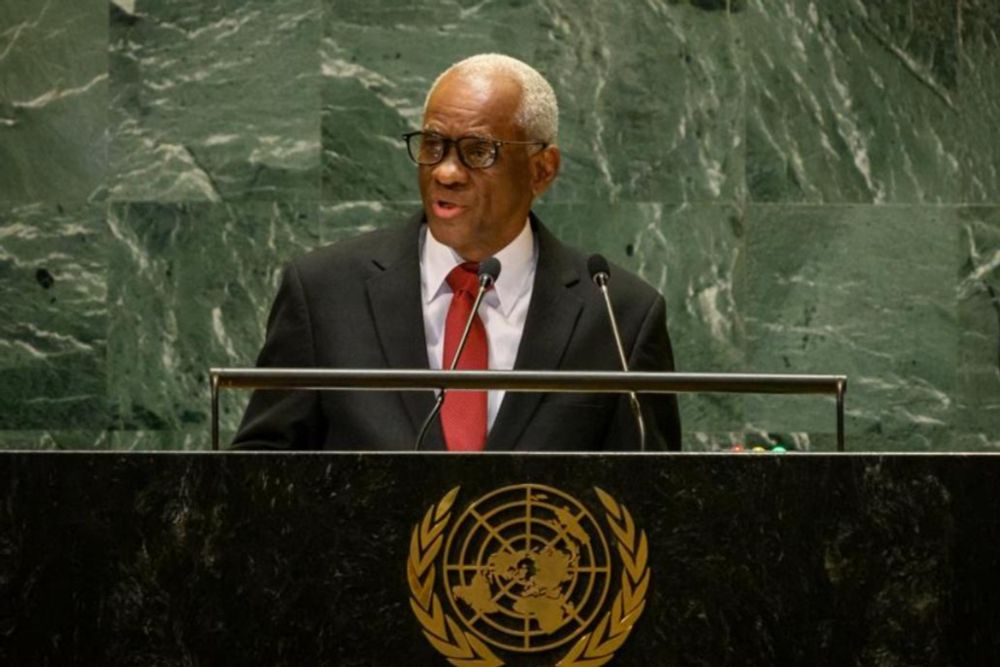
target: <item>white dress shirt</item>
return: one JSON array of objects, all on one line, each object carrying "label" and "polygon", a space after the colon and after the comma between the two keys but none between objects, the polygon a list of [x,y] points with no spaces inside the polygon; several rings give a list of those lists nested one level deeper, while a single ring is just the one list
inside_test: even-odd
[{"label": "white dress shirt", "polygon": [[[524,228],[514,240],[494,255],[501,263],[501,271],[493,289],[485,294],[478,311],[487,333],[488,345],[488,366],[490,370],[511,370],[514,366],[531,297],[537,263],[537,249],[530,223],[526,222]],[[442,364],[446,318],[453,292],[445,279],[452,269],[465,261],[451,248],[437,241],[424,225],[421,235],[420,263],[422,306],[429,367],[436,370],[451,364]],[[488,391],[487,429],[492,428],[504,395],[505,391]]]}]

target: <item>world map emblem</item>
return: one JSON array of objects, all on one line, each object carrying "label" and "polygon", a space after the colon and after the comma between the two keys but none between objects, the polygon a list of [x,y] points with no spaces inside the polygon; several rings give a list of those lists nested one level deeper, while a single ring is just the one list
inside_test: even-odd
[{"label": "world map emblem", "polygon": [[538,484],[522,484],[499,488],[477,498],[460,511],[453,511],[460,490],[457,486],[427,510],[421,522],[413,527],[407,569],[411,606],[428,641],[456,667],[499,666],[521,654],[552,655],[556,667],[597,667],[611,661],[644,609],[649,584],[648,547],[645,532],[637,529],[627,509],[604,491],[594,487],[597,514],[574,497],[555,488]]}]

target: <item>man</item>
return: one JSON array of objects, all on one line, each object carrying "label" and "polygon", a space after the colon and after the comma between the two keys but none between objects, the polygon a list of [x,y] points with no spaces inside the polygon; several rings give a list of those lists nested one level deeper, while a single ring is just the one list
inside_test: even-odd
[{"label": "man", "polygon": [[[466,320],[471,314],[478,262],[496,256],[503,269],[479,308],[458,368],[554,370],[621,370],[605,306],[587,271],[585,256],[559,243],[531,212],[532,202],[550,187],[559,172],[560,153],[556,143],[558,108],[552,87],[531,67],[507,56],[484,54],[457,63],[439,77],[427,96],[422,131],[406,135],[409,154],[418,165],[423,211],[408,222],[312,252],[288,265],[268,322],[268,334],[257,364],[263,367],[346,368],[449,368]],[[624,395],[450,392],[420,448],[428,450],[591,450],[636,448],[638,440],[635,422]],[[410,449],[435,400],[430,392],[256,391],[252,397],[234,445],[245,448],[342,449]],[[673,370],[663,298],[641,280],[617,268],[609,284],[632,370]],[[674,395],[648,395],[642,398],[650,448],[680,449],[680,423]]]}]

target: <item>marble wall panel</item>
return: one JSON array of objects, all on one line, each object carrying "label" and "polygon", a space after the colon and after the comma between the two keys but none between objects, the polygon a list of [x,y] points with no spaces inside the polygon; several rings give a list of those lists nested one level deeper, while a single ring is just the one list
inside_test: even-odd
[{"label": "marble wall panel", "polygon": [[99,450],[108,449],[111,445],[111,439],[108,431],[95,429],[85,430],[66,430],[43,429],[39,430],[0,430],[0,450],[65,450],[69,451],[88,450]]},{"label": "marble wall panel", "polygon": [[[848,374],[847,425],[851,447],[864,450],[866,437],[902,449],[931,449],[946,446],[954,422],[955,363],[958,329],[955,302],[955,260],[958,226],[955,208],[840,206],[751,206],[748,211],[746,256],[740,267],[737,300],[746,320],[749,367],[758,372]],[[833,401],[824,397],[754,397],[747,397],[747,422],[766,431],[832,431],[835,427]]]},{"label": "marble wall panel", "polygon": [[111,142],[110,196],[116,200],[166,201],[279,200],[316,200],[319,194],[319,0],[249,0],[242,2],[179,0],[167,3],[117,0],[111,3],[110,34]]},{"label": "marble wall panel", "polygon": [[963,117],[963,126],[967,139],[961,158],[962,169],[963,201],[973,203],[1000,203],[1000,125],[996,122],[1000,115],[1000,4],[992,0],[964,0],[959,4],[961,23],[961,66],[959,82],[959,96]]},{"label": "marble wall panel", "polygon": [[969,207],[961,210],[961,222],[959,258],[961,262],[958,289],[958,310],[960,329],[958,356],[958,385],[956,393],[955,433],[951,448],[965,450],[1000,450],[1000,207]]},{"label": "marble wall panel", "polygon": [[551,0],[533,3],[416,2],[389,0],[373,3],[327,0],[323,52],[323,197],[332,201],[415,199],[416,191],[399,134],[419,126],[425,94],[435,76],[456,60],[481,52],[500,51],[533,63],[551,80],[561,103],[560,145],[564,154],[563,176],[545,199],[553,203],[581,201],[722,201],[738,199],[743,191],[743,81],[737,49],[738,31],[722,3],[616,3]]},{"label": "marble wall panel", "polygon": [[105,304],[107,248],[102,206],[84,204],[73,206],[35,204],[0,208],[0,300],[3,315],[0,319],[0,429],[21,431],[102,429],[109,425],[105,399],[108,312]]},{"label": "marble wall panel", "polygon": [[[471,53],[498,50],[529,60],[551,79],[561,99],[563,173],[537,210],[564,240],[636,270],[666,295],[678,365],[682,370],[848,372],[849,447],[885,447],[996,450],[1000,428],[999,329],[993,295],[1000,195],[1000,6],[993,0],[672,0],[631,3],[555,0],[534,2],[287,0],[0,2],[0,391],[0,447],[186,449],[207,445],[207,393],[199,374],[212,364],[250,364],[257,352],[281,263],[306,249],[401,221],[419,206],[416,177],[398,135],[419,125],[425,91],[438,72]],[[682,397],[687,447],[709,449],[772,435],[806,449],[832,449],[833,403],[819,398]],[[224,430],[234,427],[246,395],[225,394]],[[110,211],[81,202],[113,200]]]},{"label": "marble wall panel", "polygon": [[107,82],[107,4],[102,0],[51,0],[47,2],[0,2],[0,202],[79,201],[95,195],[102,184],[106,168]]},{"label": "marble wall panel", "polygon": [[369,231],[401,224],[423,208],[419,201],[405,202],[356,201],[333,204],[329,203],[320,206],[320,237],[323,244],[331,244]]},{"label": "marble wall panel", "polygon": [[960,201],[963,141],[960,103],[957,89],[958,45],[956,3],[935,1],[863,3],[852,0],[784,0],[750,0],[747,12],[740,15],[747,44],[747,176],[750,199],[761,202],[833,202],[915,203]]},{"label": "marble wall panel", "polygon": [[[637,273],[664,294],[667,302],[668,322],[678,370],[689,372],[740,372],[746,370],[742,321],[734,300],[734,271],[743,242],[743,220],[738,208],[721,205],[684,205],[673,207],[650,203],[613,205],[553,204],[540,209],[543,218],[560,238],[586,252],[600,251],[611,261]],[[735,438],[728,432],[741,429],[743,424],[742,402],[733,395],[681,395],[681,405],[685,447],[697,449],[713,448],[718,443],[727,444]]]},{"label": "marble wall panel", "polygon": [[[161,430],[115,430],[108,432],[105,448],[116,450],[139,451],[188,451],[207,450],[211,448],[210,432],[207,426],[199,424],[199,427]],[[249,396],[241,392],[235,393],[231,390],[225,390],[220,396],[220,442],[224,444],[232,441],[238,421],[234,416],[242,414]]]},{"label": "marble wall panel", "polygon": [[[108,300],[111,316],[108,368],[109,392],[116,446],[127,449],[148,443],[151,448],[208,447],[209,401],[208,369],[213,366],[252,366],[263,339],[266,317],[280,279],[280,268],[290,257],[318,243],[316,206],[259,202],[239,204],[113,204],[107,221],[114,237],[110,267]],[[225,390],[220,412],[223,435],[235,429],[249,394]],[[188,437],[193,430],[201,433],[200,439]]]}]

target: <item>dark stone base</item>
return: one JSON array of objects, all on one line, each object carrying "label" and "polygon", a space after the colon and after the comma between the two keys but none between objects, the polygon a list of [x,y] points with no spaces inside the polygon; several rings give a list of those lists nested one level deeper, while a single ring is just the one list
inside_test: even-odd
[{"label": "dark stone base", "polygon": [[[1000,591],[993,578],[1000,561],[1000,513],[997,500],[1000,456],[755,455],[644,455],[591,456],[275,454],[111,454],[9,453],[0,456],[0,605],[0,665],[443,665],[448,663],[425,639],[411,607],[406,571],[412,528],[453,486],[461,486],[454,510],[499,487],[530,482],[558,487],[600,515],[596,485],[625,505],[648,538],[652,580],[644,613],[613,661],[613,665],[1000,665]],[[528,659],[505,653],[508,665],[553,665],[570,645]]]}]

